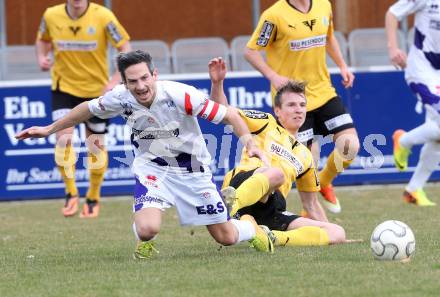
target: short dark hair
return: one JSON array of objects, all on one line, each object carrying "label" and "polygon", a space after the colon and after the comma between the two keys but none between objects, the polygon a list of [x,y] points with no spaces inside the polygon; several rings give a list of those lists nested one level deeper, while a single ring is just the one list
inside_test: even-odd
[{"label": "short dark hair", "polygon": [[119,53],[116,59],[117,63],[117,66],[122,78],[123,82],[126,82],[125,70],[129,67],[133,65],[145,62],[151,74],[153,73],[154,69],[154,65],[152,61],[152,58],[150,54],[144,51],[140,50],[135,50],[137,51],[123,52]]},{"label": "short dark hair", "polygon": [[305,88],[307,84],[306,82],[302,81],[289,80],[286,84],[281,87],[276,93],[274,100],[274,107],[281,107],[282,103],[282,102],[281,98],[283,94],[289,92],[299,94],[305,94]]}]

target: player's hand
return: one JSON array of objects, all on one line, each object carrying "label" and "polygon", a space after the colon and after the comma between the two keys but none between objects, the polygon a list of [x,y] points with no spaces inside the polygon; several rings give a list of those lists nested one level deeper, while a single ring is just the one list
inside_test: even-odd
[{"label": "player's hand", "polygon": [[15,136],[16,139],[21,140],[29,138],[39,138],[46,137],[50,135],[50,127],[48,126],[40,127],[42,126],[34,126],[17,133]]},{"label": "player's hand", "polygon": [[208,66],[209,74],[210,78],[213,83],[217,83],[224,80],[226,75],[227,69],[226,64],[222,57],[218,57],[210,60]]},{"label": "player's hand", "polygon": [[353,86],[354,78],[355,80],[354,74],[346,67],[344,67],[340,69],[342,78],[342,83],[345,88],[349,88]]},{"label": "player's hand", "polygon": [[275,89],[278,90],[283,86],[289,81],[289,78],[276,74],[270,78],[271,85],[274,86]]},{"label": "player's hand", "polygon": [[38,58],[38,62],[39,66],[42,71],[46,71],[50,70],[50,69],[52,65],[52,61],[50,57],[48,56],[42,56]]},{"label": "player's hand", "polygon": [[270,167],[270,163],[264,152],[259,149],[259,148],[255,146],[251,146],[246,148],[247,152],[249,157],[255,157],[261,160],[266,167]]},{"label": "player's hand", "polygon": [[398,69],[404,69],[406,66],[407,57],[405,52],[398,48],[391,48],[389,51],[389,56],[392,64]]}]

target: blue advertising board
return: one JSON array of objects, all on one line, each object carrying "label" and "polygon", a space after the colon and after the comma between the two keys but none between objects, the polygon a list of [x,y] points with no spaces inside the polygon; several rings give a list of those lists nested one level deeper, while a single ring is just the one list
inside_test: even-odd
[{"label": "blue advertising board", "polygon": [[[397,128],[410,129],[423,122],[423,115],[417,115],[414,111],[415,100],[405,83],[402,71],[381,71],[379,72],[357,72],[354,87],[348,90],[342,88],[339,74],[332,74],[333,83],[351,113],[357,128],[362,147],[359,155],[350,167],[334,181],[336,185],[370,184],[403,182],[408,180],[417,161],[418,153],[416,148],[410,159],[410,170],[402,174],[393,167],[391,134]],[[0,112],[3,116],[2,128],[0,133],[1,141],[0,161],[2,165],[0,171],[0,200],[13,200],[43,198],[59,198],[64,196],[64,185],[53,159],[54,136],[43,139],[28,139],[24,141],[17,141],[13,136],[24,128],[36,125],[48,125],[51,121],[50,81],[38,81],[0,82]],[[134,183],[130,167],[133,156],[130,143],[130,130],[120,117],[111,120],[106,140],[109,153],[109,166],[102,189],[102,195],[109,196],[131,194]],[[270,112],[272,108],[268,81],[255,72],[235,73],[231,72],[225,82],[225,91],[231,105],[244,109],[256,109]],[[199,120],[209,150],[214,159],[211,165],[215,182],[221,183],[224,175],[239,160],[241,148],[229,128],[222,125],[214,125],[203,120]],[[78,153],[76,176],[80,194],[84,195],[88,185],[88,171],[86,167],[85,140],[85,128],[81,125],[75,129],[75,146]],[[208,92],[210,83],[207,75],[196,75],[168,75],[160,78],[184,82]],[[332,149],[332,144],[323,144],[320,165],[325,164],[326,156]],[[430,179],[439,181],[440,175],[437,171]]]}]

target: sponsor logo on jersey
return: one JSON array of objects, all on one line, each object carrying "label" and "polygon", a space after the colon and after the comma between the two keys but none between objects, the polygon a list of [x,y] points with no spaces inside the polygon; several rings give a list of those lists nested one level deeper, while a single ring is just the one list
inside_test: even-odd
[{"label": "sponsor logo on jersey", "polygon": [[97,49],[97,42],[95,41],[84,41],[64,40],[60,40],[56,42],[59,51],[93,51]]},{"label": "sponsor logo on jersey", "polygon": [[298,40],[294,40],[290,41],[290,49],[293,51],[299,51],[317,47],[322,47],[326,45],[326,35],[320,35],[318,36],[314,36],[309,38]]},{"label": "sponsor logo on jersey", "polygon": [[132,128],[132,133],[135,137],[135,139],[163,139],[177,137],[179,136],[180,132],[179,128],[174,129],[170,130],[150,129],[146,130],[138,130],[134,128]]},{"label": "sponsor logo on jersey", "polygon": [[270,39],[272,33],[275,26],[274,24],[268,21],[264,21],[259,37],[257,41],[257,45],[265,47],[268,43]]},{"label": "sponsor logo on jersey", "polygon": [[430,20],[429,27],[431,29],[436,30],[440,30],[440,21],[438,20],[432,20],[434,19]]},{"label": "sponsor logo on jersey", "polygon": [[133,106],[129,103],[120,103],[120,104],[123,109],[123,115],[124,119],[126,119],[132,115],[133,113]]},{"label": "sponsor logo on jersey", "polygon": [[211,196],[209,192],[203,192],[202,195],[203,198],[206,199],[210,199]]},{"label": "sponsor logo on jersey", "polygon": [[100,96],[98,99],[98,105],[100,109],[100,110],[104,111],[106,110],[105,107],[102,102],[103,100],[103,96]]},{"label": "sponsor logo on jersey", "polygon": [[264,112],[253,110],[245,110],[243,111],[246,117],[254,119],[268,119],[268,114]]},{"label": "sponsor logo on jersey", "polygon": [[310,29],[310,31],[313,31],[313,27],[316,23],[316,19],[312,19],[312,20],[303,21],[302,23]]},{"label": "sponsor logo on jersey", "polygon": [[287,161],[295,168],[297,176],[298,175],[299,175],[304,171],[304,167],[302,163],[298,160],[296,156],[291,153],[293,152],[276,143],[271,143],[270,146],[270,152],[282,158]]},{"label": "sponsor logo on jersey", "polygon": [[168,108],[176,108],[176,106],[174,102],[175,101],[169,100],[165,102],[167,103],[166,104]]},{"label": "sponsor logo on jersey", "polygon": [[74,35],[75,37],[81,28],[80,26],[72,27],[74,26],[70,26],[68,27],[71,32],[72,30],[72,32]]},{"label": "sponsor logo on jersey", "polygon": [[92,26],[89,26],[87,30],[87,33],[90,35],[95,35],[96,33],[96,28]]},{"label": "sponsor logo on jersey", "polygon": [[116,44],[120,42],[122,40],[122,36],[119,32],[116,26],[113,22],[110,22],[106,27],[111,37]]},{"label": "sponsor logo on jersey", "polygon": [[146,178],[148,180],[155,181],[153,182],[157,181],[157,177],[154,175],[147,175]]},{"label": "sponsor logo on jersey", "polygon": [[439,5],[437,3],[433,3],[429,6],[428,13],[434,14],[438,14],[439,12]]}]

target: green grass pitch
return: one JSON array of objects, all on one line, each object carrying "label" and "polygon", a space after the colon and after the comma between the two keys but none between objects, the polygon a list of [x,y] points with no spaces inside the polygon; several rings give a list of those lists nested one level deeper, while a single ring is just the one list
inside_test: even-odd
[{"label": "green grass pitch", "polygon": [[[233,247],[220,248],[209,236],[205,228],[180,228],[175,210],[167,211],[164,216],[162,229],[156,243],[160,253],[149,261],[138,261],[131,259],[135,243],[131,228],[131,198],[104,198],[99,219],[82,220],[77,217],[66,219],[60,214],[61,200],[55,200],[0,203],[0,297],[95,296],[231,296],[321,296],[343,297],[348,296],[440,296],[440,184],[431,184],[426,190],[429,197],[437,203],[438,207],[422,208],[404,204],[401,199],[401,187],[391,186],[336,188],[343,209],[340,215],[329,215],[330,220],[345,227],[348,238],[363,238],[365,243],[357,244],[302,248],[277,248],[274,255],[258,253],[243,243]],[[410,226],[416,236],[416,254],[410,263],[382,262],[373,259],[369,246],[371,232],[378,223],[390,219],[401,220]],[[298,198],[294,195],[289,201],[289,210],[298,211]]]}]

